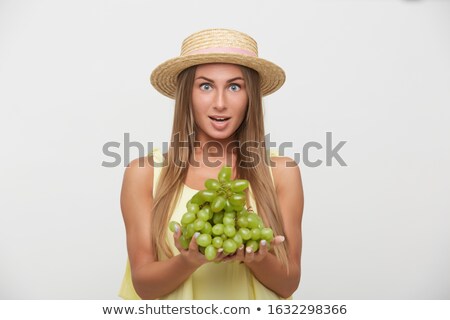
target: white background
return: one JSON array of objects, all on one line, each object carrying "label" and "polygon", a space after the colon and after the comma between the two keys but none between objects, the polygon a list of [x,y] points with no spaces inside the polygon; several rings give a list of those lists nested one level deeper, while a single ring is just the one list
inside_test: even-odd
[{"label": "white background", "polygon": [[[265,99],[266,131],[277,144],[288,140],[294,144],[287,154],[301,153],[304,145],[312,141],[321,143],[325,149],[311,151],[309,160],[325,159],[326,132],[332,132],[334,144],[347,141],[339,153],[348,166],[342,166],[334,160],[331,166],[310,167],[300,162],[305,193],[304,236],[301,284],[294,297],[298,299],[450,299],[449,200],[450,127],[450,2],[445,0],[323,1],[129,1],[121,0],[37,1],[0,0],[0,132],[2,137],[0,179],[0,299],[116,299],[124,271],[126,258],[125,235],[119,204],[119,198],[125,162],[124,134],[129,133],[132,141],[159,146],[169,138],[172,121],[173,101],[162,96],[149,84],[149,74],[158,64],[179,54],[181,41],[191,33],[210,27],[232,28],[248,33],[258,41],[260,55],[282,66],[287,74],[286,86]],[[101,165],[113,160],[102,152],[103,145],[111,140],[120,143],[121,164],[112,169]],[[131,148],[131,160],[140,155],[136,148]]]}]

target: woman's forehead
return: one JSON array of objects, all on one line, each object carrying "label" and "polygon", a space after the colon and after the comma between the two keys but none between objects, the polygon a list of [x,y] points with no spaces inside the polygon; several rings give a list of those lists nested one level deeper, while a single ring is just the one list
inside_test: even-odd
[{"label": "woman's forehead", "polygon": [[196,69],[195,77],[202,77],[200,76],[211,78],[217,78],[218,80],[223,79],[227,79],[237,77],[243,77],[243,75],[240,66],[234,64],[220,63],[213,63],[207,64],[198,65]]}]

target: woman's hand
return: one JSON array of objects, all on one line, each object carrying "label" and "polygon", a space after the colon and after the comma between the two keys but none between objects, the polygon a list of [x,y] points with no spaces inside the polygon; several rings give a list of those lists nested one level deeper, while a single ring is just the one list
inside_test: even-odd
[{"label": "woman's hand", "polygon": [[187,249],[183,248],[180,242],[181,231],[179,227],[177,226],[174,233],[174,242],[176,247],[179,251],[181,256],[185,259],[186,263],[194,266],[199,267],[205,263],[209,262],[203,254],[199,251],[196,239],[200,233],[197,232],[192,238]]},{"label": "woman's hand", "polygon": [[[265,240],[261,240],[259,245],[259,249],[256,253],[248,246],[244,251],[244,245],[242,245],[234,254],[230,255],[225,255],[222,251],[215,260],[223,262],[235,261],[239,261],[243,262],[247,264],[262,261],[269,253],[269,249]],[[284,239],[284,236],[277,236],[270,242],[270,249],[283,243]]]}]

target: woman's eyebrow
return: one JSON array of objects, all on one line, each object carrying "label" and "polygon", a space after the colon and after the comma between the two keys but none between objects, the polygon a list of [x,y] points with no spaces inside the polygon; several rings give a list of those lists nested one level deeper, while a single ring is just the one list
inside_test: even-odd
[{"label": "woman's eyebrow", "polygon": [[[209,82],[214,83],[214,80],[208,78],[203,76],[199,76],[201,77],[194,78],[196,79],[194,80],[203,79]],[[228,83],[238,80],[245,80],[241,77],[237,77],[227,80],[227,84]]]}]

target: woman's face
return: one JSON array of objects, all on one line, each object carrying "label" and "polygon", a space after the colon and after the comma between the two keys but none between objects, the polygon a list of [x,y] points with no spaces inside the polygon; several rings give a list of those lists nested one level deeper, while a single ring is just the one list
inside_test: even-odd
[{"label": "woman's face", "polygon": [[197,140],[204,142],[211,140],[226,142],[231,137],[239,127],[244,119],[248,103],[248,96],[243,76],[240,69],[237,65],[229,64],[218,64],[209,64],[199,65],[196,69],[195,77],[192,95],[192,101],[194,118],[197,126]]}]

